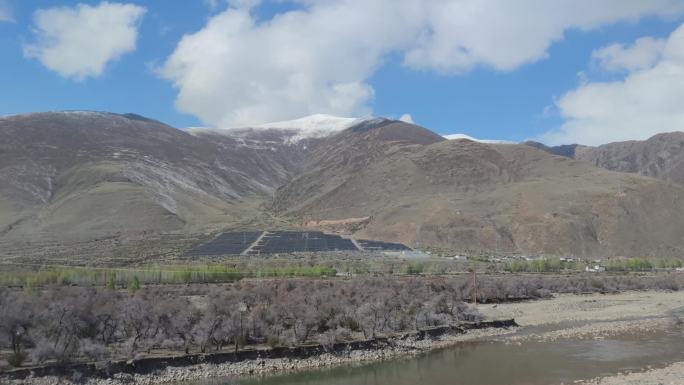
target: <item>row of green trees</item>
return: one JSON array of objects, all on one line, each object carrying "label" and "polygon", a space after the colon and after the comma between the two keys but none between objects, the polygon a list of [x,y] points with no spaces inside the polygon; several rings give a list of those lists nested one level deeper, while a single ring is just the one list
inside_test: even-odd
[{"label": "row of green trees", "polygon": [[500,269],[494,264],[489,270],[503,270],[511,272],[550,272],[573,271],[583,271],[586,266],[600,265],[610,272],[638,272],[651,271],[655,269],[674,269],[682,267],[682,261],[674,259],[645,259],[641,258],[615,259],[611,259],[599,262],[571,261],[563,261],[559,258],[547,258],[532,261],[522,260],[515,260],[510,262],[506,262]]},{"label": "row of green trees", "polygon": [[190,265],[186,266],[152,267],[110,269],[102,268],[83,268],[79,267],[65,268],[46,267],[34,270],[26,270],[0,273],[0,285],[7,286],[20,286],[30,288],[51,285],[103,286],[109,286],[115,288],[125,288],[135,281],[144,284],[178,284],[231,282],[248,277],[309,277],[336,276],[337,270],[328,266],[291,266],[269,269],[258,269],[241,271],[235,268],[217,264],[213,265],[197,266]]},{"label": "row of green trees", "polygon": [[[335,276],[338,272],[351,275],[439,275],[475,271],[524,273],[525,272],[582,272],[589,263],[584,261],[563,261],[559,258],[548,258],[528,261],[521,259],[499,262],[492,262],[487,259],[456,261],[440,258],[433,258],[422,260],[404,260],[397,258],[361,259],[330,258],[320,258],[272,260],[268,259],[247,261],[237,260],[222,263],[204,264],[191,263],[183,265],[157,266],[147,266],[128,268],[52,267],[35,268],[31,267],[21,270],[4,269],[0,274],[0,286],[42,287],[47,285],[108,286],[119,288],[126,288],[135,280],[144,285],[167,284],[218,283],[235,281],[245,278],[293,277],[310,277]],[[659,269],[673,269],[682,267],[682,261],[674,259],[614,258],[598,263],[592,261],[589,265],[599,264],[611,272],[641,272]]]}]

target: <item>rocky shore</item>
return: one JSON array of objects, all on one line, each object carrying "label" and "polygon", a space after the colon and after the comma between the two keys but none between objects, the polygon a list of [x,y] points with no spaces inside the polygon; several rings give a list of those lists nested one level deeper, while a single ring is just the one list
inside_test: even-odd
[{"label": "rocky shore", "polygon": [[329,353],[307,358],[272,358],[215,364],[202,364],[180,367],[169,367],[147,374],[134,374],[118,373],[109,378],[103,379],[95,378],[83,379],[76,375],[71,378],[52,376],[30,377],[19,379],[0,378],[0,383],[11,385],[120,385],[128,384],[145,385],[158,385],[215,378],[229,379],[242,375],[247,375],[291,372],[309,369],[331,367],[347,364],[360,364],[380,361],[405,356],[417,355],[431,350],[448,347],[460,342],[469,341],[513,333],[515,329],[486,328],[468,331],[464,334],[446,334],[436,337],[398,339],[392,340],[380,349],[350,350],[335,354]]},{"label": "rocky shore", "polygon": [[613,321],[604,321],[571,327],[566,327],[536,334],[516,335],[510,336],[506,338],[506,342],[538,341],[543,342],[550,342],[562,339],[601,339],[624,334],[641,334],[652,333],[667,329],[674,325],[674,321],[667,317],[635,320]]},{"label": "rocky shore", "polygon": [[613,376],[594,379],[579,383],[579,385],[680,385],[684,383],[684,362],[678,362],[663,368],[650,369],[643,372],[633,373],[623,373]]},{"label": "rocky shore", "polygon": [[684,307],[684,291],[678,292],[629,292],[617,294],[561,295],[549,300],[492,305],[479,305],[478,310],[488,318],[508,317],[515,318],[517,323],[524,330],[535,330],[535,332],[506,337],[510,341],[536,340],[549,342],[559,339],[572,339],[601,338],[624,333],[647,333],[667,329],[680,320],[672,316],[672,311]]}]

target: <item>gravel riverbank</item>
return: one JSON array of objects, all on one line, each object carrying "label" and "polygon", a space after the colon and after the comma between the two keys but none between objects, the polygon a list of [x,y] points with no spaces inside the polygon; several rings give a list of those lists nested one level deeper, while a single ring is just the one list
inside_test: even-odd
[{"label": "gravel riverbank", "polygon": [[493,305],[479,305],[478,309],[487,319],[512,318],[524,329],[538,327],[545,330],[533,335],[509,337],[514,340],[531,339],[550,341],[560,338],[583,338],[604,337],[621,333],[642,333],[659,330],[669,327],[677,321],[672,315],[673,310],[684,308],[684,291],[677,292],[629,292],[617,294],[561,295],[549,300]]},{"label": "gravel riverbank", "polygon": [[678,362],[663,368],[651,369],[646,371],[637,373],[622,373],[614,376],[599,378],[579,383],[578,385],[680,385],[684,383],[684,362]]}]

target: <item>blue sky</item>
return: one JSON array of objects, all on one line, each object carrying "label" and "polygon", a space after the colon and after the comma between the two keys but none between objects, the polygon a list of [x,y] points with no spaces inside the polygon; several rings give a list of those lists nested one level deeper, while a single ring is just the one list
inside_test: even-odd
[{"label": "blue sky", "polygon": [[[203,125],[222,126],[256,120],[284,120],[315,112],[396,117],[409,113],[416,123],[443,134],[464,133],[481,138],[518,141],[530,138],[549,138],[549,142],[578,139],[576,134],[557,135],[558,131],[587,132],[595,129],[571,108],[571,104],[558,103],[567,93],[603,83],[619,85],[634,72],[652,70],[658,63],[624,71],[609,71],[592,59],[593,52],[617,42],[627,49],[636,39],[647,36],[666,41],[684,20],[679,10],[664,12],[646,7],[628,21],[610,17],[610,10],[606,10],[606,21],[590,27],[576,26],[584,21],[568,21],[559,38],[554,34],[541,55],[532,51],[530,58],[511,59],[484,51],[467,64],[462,61],[412,63],[407,59],[414,37],[365,48],[365,43],[354,42],[355,36],[331,37],[324,44],[340,44],[342,50],[376,49],[377,53],[366,58],[351,51],[338,73],[326,73],[329,64],[311,64],[310,72],[321,72],[320,76],[305,83],[323,84],[321,90],[307,86],[305,95],[296,99],[266,97],[243,101],[238,94],[226,91],[224,104],[217,104],[215,100],[224,98],[221,89],[247,90],[273,71],[268,66],[252,74],[248,68],[279,59],[241,47],[227,46],[237,54],[221,65],[222,56],[208,58],[219,64],[194,63],[208,47],[194,51],[181,49],[179,43],[184,35],[209,30],[209,21],[225,12],[246,12],[255,24],[232,36],[229,28],[217,39],[254,39],[256,46],[263,39],[277,39],[278,45],[290,44],[279,37],[262,37],[270,32],[259,27],[291,10],[300,10],[307,19],[327,17],[322,9],[318,14],[307,5],[286,2],[251,4],[196,1],[122,1],[144,8],[144,13],[133,25],[137,32],[135,47],[107,62],[102,73],[84,77],[65,75],[50,68],[37,57],[25,54],[26,48],[39,42],[34,14],[38,9],[73,8],[80,2],[97,8],[101,1],[0,0],[0,9],[5,9],[11,20],[0,22],[0,83],[3,89],[0,105],[0,115],[38,111],[75,109],[138,113],[180,127]],[[188,61],[226,85],[201,91],[191,82],[195,78],[183,64]],[[285,94],[296,94],[300,88],[289,89],[276,79],[262,81],[261,89],[275,88]],[[336,82],[353,85],[352,90],[340,96],[325,87]],[[302,56],[313,50],[313,57],[329,55],[329,51],[304,44]],[[592,145],[623,137],[607,131],[592,141]],[[465,50],[479,51],[478,42],[465,41]],[[346,72],[345,66],[354,67],[357,61],[369,61],[364,67]],[[225,115],[221,109],[248,111],[240,115]],[[600,117],[600,122],[615,122],[616,117]],[[185,45],[209,44],[205,38]],[[190,101],[178,102],[180,93],[185,93]],[[344,97],[340,103],[320,99]],[[630,137],[650,134],[636,130]],[[240,73],[233,79],[223,71]],[[289,26],[283,26],[278,33],[282,36]],[[184,56],[185,52],[193,52],[191,59]],[[387,33],[388,41],[397,33]],[[430,28],[438,30],[437,21]],[[385,32],[372,30],[378,36]]]},{"label": "blue sky", "polygon": [[396,63],[390,63],[371,80],[376,89],[375,111],[383,115],[399,116],[404,110],[411,111],[414,121],[443,133],[464,132],[479,138],[491,138],[518,141],[536,137],[562,124],[562,118],[552,109],[554,99],[577,86],[580,80],[581,73],[598,80],[611,79],[613,75],[590,67],[591,55],[596,48],[615,42],[628,43],[642,36],[666,36],[678,26],[678,22],[666,22],[656,19],[649,19],[636,25],[629,23],[623,23],[590,32],[570,31],[565,40],[553,45],[549,51],[549,58],[509,72],[499,72],[484,68],[479,69],[465,75],[447,76],[431,73],[406,70]]}]

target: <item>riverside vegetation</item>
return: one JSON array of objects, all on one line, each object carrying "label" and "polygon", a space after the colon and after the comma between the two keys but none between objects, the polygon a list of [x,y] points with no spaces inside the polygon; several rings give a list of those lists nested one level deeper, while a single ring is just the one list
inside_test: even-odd
[{"label": "riverside vegetation", "polygon": [[229,346],[236,350],[247,345],[288,346],[307,343],[330,344],[339,341],[375,338],[376,333],[399,332],[481,319],[478,313],[461,301],[459,286],[426,284],[420,280],[404,281],[393,279],[358,280],[260,280],[210,288],[139,288],[139,283],[134,282],[127,291],[102,288],[58,287],[32,291],[7,291],[2,294],[0,324],[3,345],[10,350],[6,358],[9,364],[19,367],[26,358],[35,364],[50,362],[64,364],[77,360],[99,361],[115,357],[134,358],[154,351],[202,352],[219,351]]},{"label": "riverside vegetation", "polygon": [[[508,260],[487,256],[471,256],[466,260],[455,260],[442,257],[454,254],[436,251],[427,258],[400,258],[379,254],[353,253],[301,253],[253,258],[238,257],[204,258],[189,260],[180,258],[139,265],[121,266],[84,266],[59,264],[37,261],[13,262],[0,260],[0,286],[27,287],[39,287],[47,285],[66,285],[127,287],[134,279],[144,285],[171,284],[219,283],[231,282],[246,278],[313,277],[344,275],[360,276],[365,275],[451,275],[474,271],[492,273],[573,273],[582,272],[589,262],[577,260],[568,261],[555,257],[542,258],[530,261],[521,258]],[[672,270],[683,267],[681,260],[661,258],[648,259],[636,258],[612,258],[600,262],[609,273],[650,272],[660,270]]]},{"label": "riverside vegetation", "polygon": [[124,358],[137,358],[152,354],[208,352],[259,346],[263,347],[290,346],[312,343],[325,346],[340,342],[374,338],[378,335],[388,335],[483,319],[477,311],[465,303],[476,291],[478,302],[499,302],[550,297],[552,293],[614,292],[628,290],[679,290],[683,282],[681,274],[660,274],[649,276],[594,276],[590,275],[550,276],[483,275],[474,280],[470,276],[454,277],[388,277],[337,279],[253,279],[228,284],[143,287],[137,279],[130,282],[127,290],[108,287],[53,286],[27,290],[5,289],[0,296],[0,337],[5,365],[46,364],[64,365],[75,361],[102,361]]}]

